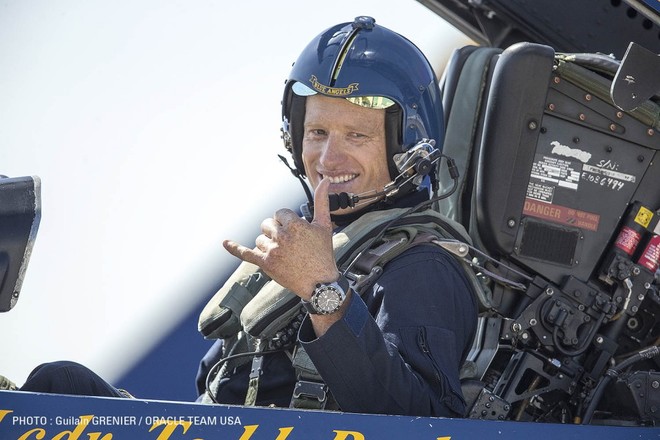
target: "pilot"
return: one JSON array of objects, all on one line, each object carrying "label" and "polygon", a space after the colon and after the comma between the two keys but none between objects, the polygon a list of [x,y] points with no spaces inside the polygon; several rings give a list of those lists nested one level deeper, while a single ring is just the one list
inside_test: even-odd
[{"label": "pilot", "polygon": [[[239,288],[231,278],[202,314],[200,329],[211,328],[205,336],[221,338],[202,361],[197,383],[201,401],[235,404],[250,404],[335,409],[349,412],[462,417],[466,409],[458,375],[476,329],[477,306],[463,267],[442,248],[428,243],[410,246],[387,261],[376,281],[355,289],[355,277],[336,261],[338,250],[332,236],[346,232],[351,247],[350,237],[379,232],[376,221],[391,212],[404,213],[417,206],[428,207],[435,175],[420,173],[407,179],[405,160],[414,147],[432,138],[439,149],[443,135],[441,96],[432,67],[421,51],[406,38],[376,23],[372,17],[357,17],[354,21],[333,26],[314,38],[296,60],[285,86],[282,104],[284,144],[293,157],[293,174],[309,183],[315,194],[308,191],[307,219],[288,209],[280,209],[263,222],[254,247],[225,240],[225,249],[301,300],[303,313],[302,322],[291,319],[298,331],[293,350],[274,350],[259,337],[239,329],[236,335],[216,331],[213,319],[220,303]],[[241,313],[241,322],[252,322],[247,313],[261,317],[274,302],[257,287],[250,292],[251,301]],[[243,287],[258,284],[243,272],[241,276]],[[253,355],[239,358],[246,351]]]}]

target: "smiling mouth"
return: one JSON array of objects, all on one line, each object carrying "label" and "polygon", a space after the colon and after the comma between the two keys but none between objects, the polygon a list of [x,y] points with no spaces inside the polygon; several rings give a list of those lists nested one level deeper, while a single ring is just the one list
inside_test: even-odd
[{"label": "smiling mouth", "polygon": [[327,177],[330,181],[331,184],[340,184],[348,182],[354,179],[359,175],[355,174],[344,174],[346,175],[334,176],[329,176],[321,175],[321,178]]}]

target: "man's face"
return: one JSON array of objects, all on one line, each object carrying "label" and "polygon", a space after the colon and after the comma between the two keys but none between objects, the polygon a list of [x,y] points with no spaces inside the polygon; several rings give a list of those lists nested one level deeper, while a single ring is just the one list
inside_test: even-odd
[{"label": "man's face", "polygon": [[[333,98],[321,95],[314,95],[306,98],[306,108],[304,128],[302,156],[304,167],[311,184],[314,189],[323,177],[331,178],[330,193],[339,193],[343,192],[359,194],[371,191],[381,191],[390,180],[386,156],[385,123],[385,110],[381,110],[365,108],[349,102],[342,98]],[[352,208],[346,208],[332,212],[336,214],[343,214],[351,212]]]}]

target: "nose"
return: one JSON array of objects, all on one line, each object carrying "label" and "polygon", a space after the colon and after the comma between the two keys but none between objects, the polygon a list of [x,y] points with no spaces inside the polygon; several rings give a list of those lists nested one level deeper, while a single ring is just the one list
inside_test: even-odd
[{"label": "nose", "polygon": [[340,136],[330,134],[323,145],[319,160],[322,166],[327,169],[332,169],[340,165],[345,161],[346,157],[345,143],[343,141]]}]

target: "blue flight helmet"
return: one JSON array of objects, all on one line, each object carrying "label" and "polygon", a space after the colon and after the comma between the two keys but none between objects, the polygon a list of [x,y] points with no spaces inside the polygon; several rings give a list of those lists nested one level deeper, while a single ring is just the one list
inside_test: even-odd
[{"label": "blue flight helmet", "polygon": [[371,108],[386,108],[386,119],[385,123],[388,163],[390,176],[393,180],[399,172],[393,158],[395,154],[405,152],[424,139],[434,139],[436,149],[441,150],[444,132],[442,100],[435,73],[426,57],[413,43],[401,35],[375,23],[373,17],[359,16],[351,23],[342,23],[329,28],[314,38],[302,52],[293,66],[285,86],[282,104],[282,128],[284,144],[292,155],[295,167],[294,173],[300,178],[306,176],[302,159],[302,143],[305,108],[305,97],[317,93],[328,96],[345,98],[355,104]]}]

